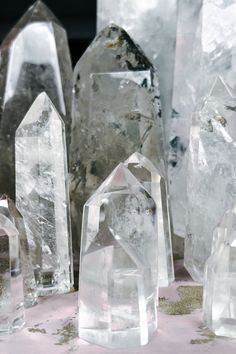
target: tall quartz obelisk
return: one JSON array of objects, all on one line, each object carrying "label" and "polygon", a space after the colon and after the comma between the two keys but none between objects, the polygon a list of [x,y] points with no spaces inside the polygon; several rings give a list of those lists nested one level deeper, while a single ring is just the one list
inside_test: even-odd
[{"label": "tall quartz obelisk", "polygon": [[164,163],[163,132],[159,91],[159,82],[156,70],[140,48],[123,29],[113,24],[108,26],[99,33],[76,65],[74,73],[74,92],[71,154],[71,170],[72,174],[71,187],[72,209],[73,226],[78,234],[78,241],[81,230],[82,210],[85,202],[120,161],[124,161],[135,151],[142,153],[149,158],[161,173],[165,175]]},{"label": "tall quartz obelisk", "polygon": [[73,283],[73,275],[69,200],[68,177],[66,151],[65,130],[63,122],[46,93],[42,93],[36,99],[16,131],[15,150],[16,156],[16,200],[17,206],[24,218],[35,276],[39,295],[55,294],[69,292]]},{"label": "tall quartz obelisk", "polygon": [[64,121],[66,126],[67,142],[69,146],[70,140],[71,110],[72,69],[69,50],[66,33],[61,24],[43,2],[37,1],[23,16],[10,32],[2,43],[1,48],[0,75],[0,158],[1,162],[0,177],[0,193],[6,193],[14,200],[15,182],[14,151],[14,142],[15,132],[37,95],[44,91],[48,94]]}]

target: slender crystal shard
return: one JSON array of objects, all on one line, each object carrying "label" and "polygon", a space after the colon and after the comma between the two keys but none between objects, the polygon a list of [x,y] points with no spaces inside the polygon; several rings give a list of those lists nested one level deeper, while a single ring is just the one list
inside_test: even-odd
[{"label": "slender crystal shard", "polygon": [[37,295],[37,291],[33,268],[29,251],[29,246],[25,228],[24,221],[22,216],[11,199],[4,195],[0,199],[0,213],[3,214],[9,218],[15,226],[19,234],[20,250],[21,266],[23,279],[24,297],[24,303],[25,307],[30,307],[36,305],[38,297]]},{"label": "slender crystal shard", "polygon": [[50,294],[63,293],[70,291],[73,281],[71,237],[69,209],[68,178],[64,123],[45,92],[38,96],[18,128],[16,132],[15,146],[16,158],[16,204],[24,219],[38,291],[41,296]]},{"label": "slender crystal shard", "polygon": [[205,275],[203,312],[204,322],[216,335],[236,338],[236,301],[235,297],[236,287],[236,225],[236,206],[234,205],[225,215],[220,227],[225,230],[224,235],[214,248],[213,252],[206,264]]},{"label": "slender crystal shard", "polygon": [[0,334],[11,333],[21,329],[25,325],[24,306],[23,281],[21,272],[20,255],[20,249],[18,231],[10,220],[4,215],[0,213]]},{"label": "slender crystal shard", "polygon": [[191,121],[190,117],[195,108],[196,100],[197,82],[199,78],[200,57],[201,49],[199,43],[195,41],[198,24],[200,19],[202,0],[180,0],[179,5],[176,42],[175,68],[174,73],[173,99],[172,103],[173,111],[170,127],[168,166],[170,201],[171,213],[174,233],[182,237],[186,236],[186,221],[185,217],[186,213],[187,196],[186,189],[186,155],[189,139],[189,132]]},{"label": "slender crystal shard", "polygon": [[163,132],[160,106],[159,89],[157,73],[140,48],[136,45],[125,31],[116,25],[110,25],[100,32],[77,64],[74,73],[74,103],[72,141],[72,179],[71,188],[73,225],[79,236],[81,228],[82,210],[84,203],[120,161],[125,161],[134,151],[140,151],[146,156],[164,173],[164,163]]},{"label": "slender crystal shard", "polygon": [[47,7],[41,1],[37,1],[23,16],[10,32],[2,43],[1,48],[0,77],[0,156],[1,163],[0,176],[0,193],[6,193],[14,199],[15,187],[14,139],[16,130],[35,99],[41,92],[46,91],[60,114],[66,126],[68,145],[70,141],[71,111],[72,87],[72,69],[66,33],[63,27]]},{"label": "slender crystal shard", "polygon": [[188,164],[188,181],[187,185],[188,203],[188,233],[185,239],[185,265],[194,280],[202,282],[205,263],[211,252],[212,239],[213,231],[221,219],[227,207],[227,192],[228,188],[233,188],[233,183],[235,176],[236,162],[236,152],[235,101],[232,97],[228,88],[222,79],[218,77],[215,82],[208,97],[205,98],[198,112],[194,115],[191,129],[189,153]]},{"label": "slender crystal shard", "polygon": [[137,152],[135,152],[125,161],[125,165],[144,187],[149,193],[155,201],[157,209],[157,221],[158,243],[158,281],[159,287],[164,287],[169,286],[174,279],[173,257],[172,252],[171,231],[170,227],[169,210],[167,189],[164,177],[161,176],[159,172],[149,159]]},{"label": "slender crystal shard", "polygon": [[178,0],[138,0],[121,0],[117,1],[105,0],[97,0],[97,25],[98,31],[102,30],[110,22],[116,23],[125,29],[143,49],[154,65],[158,68],[160,81],[162,109],[162,113],[164,120],[164,125],[166,136],[166,141],[168,141],[169,133],[169,127],[171,120],[171,108],[175,52],[176,32],[176,25],[178,5]]},{"label": "slender crystal shard", "polygon": [[155,202],[150,195],[124,165],[120,164],[110,175],[87,202],[84,207],[82,235],[79,298],[80,302],[79,309],[79,336],[87,341],[111,348],[126,347],[146,344],[157,327],[156,306],[156,295],[158,272],[157,251],[156,206]]}]

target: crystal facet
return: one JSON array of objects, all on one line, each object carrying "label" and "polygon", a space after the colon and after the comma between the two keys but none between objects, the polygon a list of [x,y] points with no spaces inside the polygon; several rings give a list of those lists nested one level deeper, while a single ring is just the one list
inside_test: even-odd
[{"label": "crystal facet", "polygon": [[82,235],[79,298],[80,302],[79,309],[79,336],[87,341],[111,348],[126,347],[146,344],[157,327],[156,308],[156,295],[158,272],[157,249],[156,210],[155,201],[124,165],[120,164],[111,174],[87,202],[84,207]]},{"label": "crystal facet", "polygon": [[165,181],[151,161],[144,156],[137,152],[135,152],[124,163],[130,171],[144,187],[149,193],[155,201],[157,209],[157,221],[158,243],[158,281],[159,287],[167,287],[174,279],[173,257],[172,252],[171,231],[170,227],[169,210],[167,195],[167,190]]},{"label": "crystal facet", "polygon": [[236,148],[235,101],[232,97],[228,88],[222,79],[218,77],[215,82],[209,95],[203,101],[203,103],[198,111],[193,117],[193,121],[191,129],[190,140],[188,164],[188,181],[187,185],[188,203],[188,223],[187,227],[188,231],[185,241],[185,265],[194,280],[202,282],[205,263],[210,255],[212,242],[213,231],[221,219],[227,207],[227,190],[231,188],[235,177],[236,162]]},{"label": "crystal facet", "polygon": [[162,115],[164,119],[164,125],[167,141],[169,134],[169,126],[171,119],[171,108],[174,64],[176,35],[176,27],[178,0],[121,0],[117,1],[105,0],[97,0],[97,27],[100,32],[110,22],[116,23],[127,31],[132,37],[143,49],[149,58],[159,71],[160,85],[161,89]]},{"label": "crystal facet", "polygon": [[158,78],[155,70],[142,51],[132,40],[124,30],[115,25],[110,25],[100,32],[77,64],[74,73],[74,104],[72,138],[72,179],[71,188],[73,227],[76,227],[79,236],[81,227],[82,211],[84,203],[120,161],[124,161],[134,152],[138,150],[146,156],[164,173],[164,163],[163,132],[160,105]]},{"label": "crystal facet", "polygon": [[66,32],[59,22],[47,7],[41,1],[37,1],[23,16],[4,40],[1,45],[0,80],[0,158],[1,162],[0,177],[0,193],[6,193],[14,199],[15,183],[14,140],[16,129],[21,122],[34,100],[41,92],[46,91],[65,122],[67,135],[68,145],[70,141],[72,82],[72,68],[67,40]]},{"label": "crystal facet", "polygon": [[3,214],[9,218],[15,226],[19,234],[21,266],[23,279],[24,291],[24,303],[25,307],[30,307],[36,305],[38,297],[37,295],[37,291],[35,279],[29,250],[29,246],[27,237],[23,218],[11,199],[6,196],[2,196],[0,199],[0,213]]},{"label": "crystal facet", "polygon": [[46,93],[41,93],[36,99],[18,128],[16,132],[15,150],[16,154],[16,203],[19,210],[24,217],[32,261],[39,295],[44,295],[58,293],[64,293],[70,291],[73,281],[71,237],[69,210],[68,179],[64,123]]},{"label": "crystal facet", "polygon": [[0,333],[10,333],[19,330],[23,327],[25,322],[24,311],[23,279],[21,272],[19,239],[17,230],[11,221],[4,215],[0,213]]},{"label": "crystal facet", "polygon": [[223,235],[221,232],[220,239],[215,246],[213,251],[206,264],[205,273],[203,312],[204,322],[216,335],[236,338],[236,300],[235,296],[236,288],[236,208],[235,205],[224,215],[222,222],[219,226],[220,230],[224,230]]}]

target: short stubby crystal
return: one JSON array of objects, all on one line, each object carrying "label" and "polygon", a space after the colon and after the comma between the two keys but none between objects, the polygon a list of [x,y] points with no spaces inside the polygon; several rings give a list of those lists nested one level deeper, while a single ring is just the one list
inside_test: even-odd
[{"label": "short stubby crystal", "polygon": [[157,221],[158,243],[158,287],[167,287],[174,279],[174,273],[173,260],[171,236],[170,219],[169,213],[168,196],[166,183],[164,178],[152,163],[151,161],[141,154],[135,151],[124,163],[130,171],[146,189],[155,201],[157,209]]},{"label": "short stubby crystal", "polygon": [[24,304],[26,308],[36,305],[38,299],[37,290],[33,268],[29,250],[29,245],[24,224],[24,220],[22,216],[16,207],[13,201],[4,194],[0,199],[0,212],[9,218],[15,226],[19,234],[21,264],[23,280],[24,290]]},{"label": "short stubby crystal", "polygon": [[207,97],[203,98],[203,102],[194,116],[191,129],[188,162],[188,180],[187,184],[188,204],[187,234],[185,240],[185,265],[194,280],[202,283],[205,263],[211,253],[212,243],[213,231],[221,219],[227,207],[228,199],[227,189],[232,189],[234,183],[236,168],[236,152],[235,143],[236,139],[235,118],[235,101],[225,83],[219,76],[215,82],[210,93]]},{"label": "short stubby crystal", "polygon": [[70,291],[73,281],[71,237],[69,205],[68,176],[64,124],[52,103],[46,94],[42,93],[38,96],[23,120],[16,132],[15,146],[16,158],[16,198],[17,206],[24,218],[31,256],[39,295],[44,295],[58,293],[64,293]]},{"label": "short stubby crystal", "polygon": [[157,327],[156,305],[158,268],[156,217],[156,205],[154,200],[131,173],[121,163],[105,181],[87,202],[84,207],[81,250],[80,278],[79,291],[79,334],[80,338],[96,344],[111,348],[127,347],[147,344]]},{"label": "short stubby crystal", "polygon": [[7,217],[0,213],[0,334],[11,333],[21,329],[25,325],[24,305],[23,282],[21,271],[20,252],[20,248],[18,232],[14,225]]},{"label": "short stubby crystal", "polygon": [[235,203],[230,210],[225,215],[219,227],[221,231],[224,230],[224,234],[221,232],[211,255],[206,263],[205,272],[204,295],[203,310],[204,322],[216,335],[236,338],[236,233],[236,208]]}]

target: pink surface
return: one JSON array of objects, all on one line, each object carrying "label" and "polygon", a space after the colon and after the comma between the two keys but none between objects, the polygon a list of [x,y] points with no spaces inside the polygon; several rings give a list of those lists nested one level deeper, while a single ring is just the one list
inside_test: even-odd
[{"label": "pink surface", "polygon": [[[25,328],[20,332],[6,337],[0,337],[0,354],[68,354],[72,353],[89,354],[108,354],[106,353],[127,354],[173,354],[177,353],[184,354],[194,353],[223,354],[236,354],[236,341],[221,338],[217,338],[206,336],[204,331],[202,331],[202,314],[200,309],[196,310],[188,315],[167,315],[159,310],[159,328],[157,333],[147,346],[125,350],[117,350],[113,351],[89,344],[77,338],[77,316],[76,311],[77,293],[72,293],[65,295],[45,298],[41,298],[39,304],[33,308],[26,310],[27,324]],[[178,300],[177,288],[182,285],[195,286],[195,284],[188,279],[182,269],[177,269],[177,281],[170,287],[161,290],[160,296],[172,301]],[[189,280],[182,280],[183,277]]]}]

